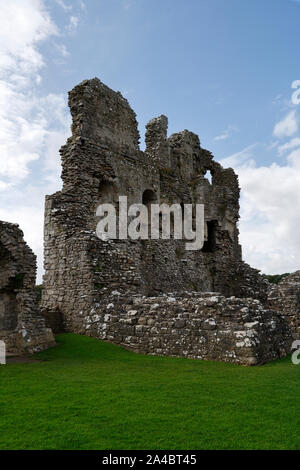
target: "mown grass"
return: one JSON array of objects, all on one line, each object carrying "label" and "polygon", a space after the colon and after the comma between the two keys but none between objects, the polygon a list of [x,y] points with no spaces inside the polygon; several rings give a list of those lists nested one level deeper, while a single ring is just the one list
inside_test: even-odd
[{"label": "mown grass", "polygon": [[247,368],[230,364],[172,358],[154,357],[134,354],[119,347],[86,337],[67,334],[57,336],[58,346],[37,355],[41,362],[0,366],[0,449],[178,449],[300,449],[300,366],[293,366],[289,358],[260,367]]}]

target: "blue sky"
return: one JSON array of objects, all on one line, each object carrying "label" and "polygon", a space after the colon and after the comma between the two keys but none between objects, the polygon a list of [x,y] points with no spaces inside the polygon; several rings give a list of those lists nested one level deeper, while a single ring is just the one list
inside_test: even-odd
[{"label": "blue sky", "polygon": [[242,191],[240,228],[245,260],[266,273],[292,271],[300,268],[299,211],[300,158],[299,105],[292,97],[292,83],[300,79],[299,52],[300,2],[292,0],[29,0],[0,0],[0,106],[0,218],[20,224],[30,245],[38,255],[40,280],[42,260],[42,224],[44,195],[60,189],[60,166],[58,150],[70,133],[70,116],[66,105],[67,91],[84,79],[96,76],[113,89],[121,91],[136,112],[140,128],[142,149],[145,124],[156,115],[165,114],[169,117],[169,134],[188,128],[198,134],[202,145],[213,152],[216,159],[226,166],[233,166],[239,175]]},{"label": "blue sky", "polygon": [[[244,146],[258,140],[264,142],[267,138],[271,140],[274,123],[281,117],[282,102],[275,98],[289,99],[291,81],[299,77],[299,45],[300,3],[284,0],[101,0],[86,0],[86,12],[73,12],[80,18],[76,33],[63,40],[70,54],[62,67],[53,63],[44,73],[44,91],[51,89],[58,93],[66,92],[83,79],[97,76],[111,87],[124,93],[137,113],[142,134],[146,122],[156,115],[164,113],[169,117],[170,133],[186,128],[198,133],[203,144],[213,150],[219,158],[238,151]],[[61,30],[65,28],[66,16],[65,11],[52,1],[51,12]],[[231,139],[215,142],[214,137],[223,134],[230,127]],[[268,162],[268,152],[262,152],[260,162]],[[44,49],[50,56],[52,47],[50,43]]]}]

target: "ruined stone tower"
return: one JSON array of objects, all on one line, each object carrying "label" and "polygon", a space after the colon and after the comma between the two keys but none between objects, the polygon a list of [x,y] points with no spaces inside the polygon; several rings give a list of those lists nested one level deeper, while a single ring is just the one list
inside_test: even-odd
[{"label": "ruined stone tower", "polygon": [[45,320],[40,313],[35,285],[36,273],[36,257],[23,240],[23,234],[18,225],[0,221],[0,340],[5,342],[7,352],[16,354],[23,353],[31,353],[45,349],[55,344],[54,338],[50,329],[46,328],[45,324]]},{"label": "ruined stone tower", "polygon": [[[124,343],[124,333],[116,332],[106,336],[102,334],[107,322],[103,320],[101,306],[115,293],[130,301],[136,296],[158,297],[170,292],[218,292],[224,296],[251,297],[264,301],[266,296],[264,283],[258,272],[243,263],[238,239],[239,199],[239,189],[237,176],[232,169],[225,169],[214,160],[210,152],[201,148],[198,136],[186,130],[167,137],[168,119],[164,116],[152,119],[146,127],[146,149],[143,153],[139,147],[139,136],[135,114],[121,94],[110,89],[95,78],[81,83],[69,93],[69,105],[73,119],[72,135],[61,149],[63,187],[61,191],[46,197],[45,214],[45,272],[42,308],[49,325],[56,331],[62,328],[70,332],[91,333],[87,322],[90,315],[98,315],[102,333],[92,333],[97,336]],[[100,203],[109,202],[114,204],[118,211],[118,196],[128,196],[128,204],[141,203],[150,206],[152,202],[172,204],[200,203],[205,205],[205,241],[202,251],[185,251],[185,240],[130,240],[100,241],[96,235],[96,208]],[[120,325],[117,313],[115,321]]]}]

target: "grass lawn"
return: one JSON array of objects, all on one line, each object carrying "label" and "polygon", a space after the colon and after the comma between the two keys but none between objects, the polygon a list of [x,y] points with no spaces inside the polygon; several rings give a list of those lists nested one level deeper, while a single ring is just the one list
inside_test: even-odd
[{"label": "grass lawn", "polygon": [[35,356],[42,362],[0,365],[0,449],[146,449],[300,449],[300,366],[291,365],[290,357],[261,367],[249,368],[228,364],[184,359],[144,356],[129,352],[117,346],[86,337],[69,334],[57,336],[58,346]]}]

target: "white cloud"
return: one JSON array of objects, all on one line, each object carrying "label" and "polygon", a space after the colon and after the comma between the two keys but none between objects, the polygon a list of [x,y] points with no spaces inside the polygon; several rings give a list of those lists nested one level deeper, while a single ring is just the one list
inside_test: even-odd
[{"label": "white cloud", "polygon": [[255,144],[234,155],[225,159],[221,162],[225,167],[228,162],[232,163],[239,176],[240,185],[242,189],[241,196],[241,206],[240,237],[243,248],[244,258],[248,263],[266,273],[274,273],[291,272],[299,269],[300,247],[299,229],[300,225],[300,213],[297,209],[300,205],[300,149],[294,150],[287,158],[286,162],[283,166],[273,163],[269,166],[256,166],[254,152]]},{"label": "white cloud", "polygon": [[2,78],[5,73],[17,71],[20,74],[24,74],[33,73],[40,69],[44,64],[43,58],[36,48],[37,43],[44,40],[48,37],[58,33],[56,26],[51,20],[41,0],[29,0],[25,3],[17,0],[0,0],[1,18],[0,22],[1,26],[0,31],[0,77]]},{"label": "white cloud", "polygon": [[56,44],[56,47],[59,53],[64,57],[68,57],[70,55],[69,51],[68,51],[66,46],[63,44]]},{"label": "white cloud", "polygon": [[[65,12],[69,12],[73,10],[73,8],[76,8],[76,5],[67,3],[66,1],[62,0],[55,0],[55,1]],[[84,2],[84,0],[77,0],[77,5],[80,10],[84,12],[86,11],[86,5]]]},{"label": "white cloud", "polygon": [[69,21],[69,25],[68,23],[67,29],[69,33],[74,33],[77,29],[79,22],[79,17],[72,15],[71,14]]},{"label": "white cloud", "polygon": [[255,161],[252,150],[258,145],[258,142],[247,147],[241,151],[231,155],[231,156],[227,157],[222,160],[222,165],[226,167],[239,167],[243,164],[246,166],[255,166]]},{"label": "white cloud", "polygon": [[215,141],[219,141],[226,140],[230,137],[231,137],[232,134],[237,131],[237,128],[233,126],[228,126],[228,128],[222,133],[214,138]]},{"label": "white cloud", "polygon": [[269,150],[273,150],[271,149],[277,148],[280,142],[281,141],[277,140],[275,141],[269,142],[271,143],[267,145],[267,149]]},{"label": "white cloud", "polygon": [[295,134],[298,130],[298,121],[296,115],[296,111],[294,110],[290,112],[289,112],[285,118],[276,124],[273,131],[273,135],[278,138],[289,137]]},{"label": "white cloud", "polygon": [[55,0],[55,1],[60,7],[64,9],[64,11],[68,11],[72,10],[72,6],[66,3],[65,1],[61,0]]},{"label": "white cloud", "polygon": [[[40,74],[45,64],[45,59],[38,50],[41,42],[59,34],[57,27],[52,21],[41,0],[28,0],[24,3],[17,0],[0,0],[1,17],[0,22],[0,177],[0,219],[19,223],[31,248],[38,254],[39,270],[39,280],[41,279],[42,255],[42,237],[44,194],[58,189],[60,168],[58,150],[68,135],[70,122],[64,97],[56,94],[40,95],[39,84],[42,79]],[[65,50],[61,49],[60,53],[65,54]]]},{"label": "white cloud", "polygon": [[290,141],[286,143],[279,146],[278,149],[279,155],[281,155],[287,151],[295,148],[300,147],[300,138],[296,137],[298,138],[294,138]]},{"label": "white cloud", "polygon": [[281,102],[283,95],[281,94],[277,94],[274,98],[272,102],[273,104],[277,104]]},{"label": "white cloud", "polygon": [[124,10],[128,10],[134,6],[135,2],[135,0],[123,0],[122,3],[122,5]]},{"label": "white cloud", "polygon": [[80,6],[81,10],[85,11],[86,9],[86,4],[85,6],[84,0],[78,0],[79,8]]}]

